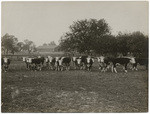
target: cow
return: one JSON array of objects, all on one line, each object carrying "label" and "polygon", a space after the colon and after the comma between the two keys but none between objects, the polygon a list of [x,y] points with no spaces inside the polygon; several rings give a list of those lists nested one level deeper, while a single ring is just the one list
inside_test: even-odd
[{"label": "cow", "polygon": [[48,60],[50,61],[50,66],[53,71],[55,68],[55,66],[56,58],[52,57]]},{"label": "cow", "polygon": [[135,64],[135,58],[133,57],[122,57],[120,58],[115,58],[111,60],[113,65],[112,68],[112,73],[114,70],[116,74],[117,72],[116,68],[117,64],[119,64],[124,65],[124,69],[126,73],[127,71],[127,67],[128,63]]},{"label": "cow", "polygon": [[4,68],[4,71],[7,72],[10,64],[10,59],[6,57],[5,57],[1,59],[2,61],[2,68]]},{"label": "cow", "polygon": [[46,68],[50,69],[49,68],[49,58],[47,57],[45,58]]},{"label": "cow", "polygon": [[78,69],[82,69],[81,58],[76,58],[75,63],[74,61],[75,67],[76,70],[78,67]]},{"label": "cow", "polygon": [[55,65],[55,70],[58,71],[60,70],[60,64],[59,60],[61,60],[61,57],[55,57],[55,63],[54,67]]},{"label": "cow", "polygon": [[101,57],[97,57],[98,62],[99,66],[99,68],[101,71],[102,72],[106,72],[109,68],[109,67],[111,64],[111,58],[109,57],[99,56]]},{"label": "cow", "polygon": [[94,58],[93,58],[89,56],[86,58],[86,67],[88,71],[91,71],[91,68],[94,62]]},{"label": "cow", "polygon": [[26,64],[26,68],[29,69],[29,66],[28,57],[23,57],[23,62],[27,63]]},{"label": "cow", "polygon": [[135,58],[135,64],[134,62],[132,70],[138,70],[137,67],[138,63],[139,65],[143,65],[147,68],[145,69],[148,70],[148,58]]},{"label": "cow", "polygon": [[55,69],[55,65],[56,59],[55,57],[48,56],[47,59],[48,57],[48,62],[49,64],[48,65],[49,69],[54,70]]},{"label": "cow", "polygon": [[59,59],[59,67],[62,72],[64,67],[67,69],[65,70],[70,70],[70,66],[71,58],[69,57],[61,57],[61,59]]},{"label": "cow", "polygon": [[77,61],[78,57],[73,56],[72,59],[73,66],[74,66],[76,70],[77,67]]},{"label": "cow", "polygon": [[29,66],[29,69],[32,70],[40,70],[41,71],[44,63],[44,59],[45,61],[44,57],[40,57],[32,58],[28,57],[30,58],[27,58],[27,62]]},{"label": "cow", "polygon": [[80,56],[79,59],[81,59],[81,69],[86,69],[87,57],[89,56]]},{"label": "cow", "polygon": [[45,58],[43,57],[40,57],[32,59],[32,64],[35,64],[35,69],[40,70],[41,72],[44,62]]},{"label": "cow", "polygon": [[27,69],[31,70],[35,70],[35,64],[32,63],[32,61],[34,58],[29,57],[25,59],[25,61]]}]

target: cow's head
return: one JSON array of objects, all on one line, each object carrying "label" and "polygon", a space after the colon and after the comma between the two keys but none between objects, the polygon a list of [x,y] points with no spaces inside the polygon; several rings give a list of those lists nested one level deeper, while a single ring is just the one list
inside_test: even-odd
[{"label": "cow's head", "polygon": [[49,62],[52,62],[53,57],[49,56],[48,55]]},{"label": "cow's head", "polygon": [[61,57],[56,57],[56,62],[58,62],[60,58]]},{"label": "cow's head", "polygon": [[28,58],[27,61],[28,63],[32,63],[32,59],[34,58]]},{"label": "cow's head", "polygon": [[87,59],[87,63],[89,64],[91,60],[91,58],[89,56]]},{"label": "cow's head", "polygon": [[76,62],[74,61],[78,58],[77,57],[73,57],[73,62]]},{"label": "cow's head", "polygon": [[103,56],[101,56],[97,58],[98,60],[98,62],[102,62],[103,64],[105,57]]},{"label": "cow's head", "polygon": [[48,61],[49,63],[49,60],[47,56],[45,59],[46,64]]},{"label": "cow's head", "polygon": [[62,66],[63,62],[63,59],[66,57],[61,57],[63,58],[59,59],[59,61],[58,61],[60,66]]},{"label": "cow's head", "polygon": [[3,57],[4,63],[8,63],[8,58],[4,57],[4,59]]},{"label": "cow's head", "polygon": [[81,59],[79,57],[77,60],[77,64],[81,64]]},{"label": "cow's head", "polygon": [[136,62],[134,57],[130,57],[130,63],[135,64]]}]

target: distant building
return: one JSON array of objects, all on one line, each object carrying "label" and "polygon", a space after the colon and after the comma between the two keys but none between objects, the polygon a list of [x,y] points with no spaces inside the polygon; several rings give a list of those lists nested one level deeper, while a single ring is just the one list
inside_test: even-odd
[{"label": "distant building", "polygon": [[44,45],[42,46],[38,46],[37,49],[38,52],[54,52],[55,50],[54,49],[58,46],[56,45]]}]

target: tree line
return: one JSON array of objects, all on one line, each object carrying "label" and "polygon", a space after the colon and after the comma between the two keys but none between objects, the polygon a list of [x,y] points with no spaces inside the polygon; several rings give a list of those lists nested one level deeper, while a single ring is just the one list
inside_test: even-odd
[{"label": "tree line", "polygon": [[[3,54],[11,54],[9,53],[14,54],[20,52],[25,52],[25,51],[30,54],[30,53],[35,52],[37,52],[38,51],[36,46],[34,42],[27,39],[22,42],[20,42],[17,40],[19,39],[14,36],[15,35],[10,35],[7,33],[2,37],[1,38],[1,50]],[[41,46],[53,46],[55,45],[56,47],[56,43],[53,41],[49,42],[51,43],[45,43]]]},{"label": "tree line", "polygon": [[26,51],[29,53],[36,51],[36,47],[33,41],[27,40],[29,39],[24,40],[24,42],[18,42],[18,38],[17,38],[13,35],[9,35],[7,32],[1,39],[1,51],[5,54],[9,54],[10,53],[14,54],[15,52]]},{"label": "tree line", "polygon": [[148,57],[148,36],[144,35],[142,32],[138,31],[131,33],[123,33],[119,32],[118,35],[115,36],[111,34],[111,29],[107,22],[103,19],[98,20],[94,19],[88,19],[90,20],[85,19],[83,20],[79,20],[75,22],[69,27],[69,31],[64,34],[60,39],[60,43],[58,47],[60,49],[59,50],[67,52],[78,52],[82,54],[83,53],[93,53],[101,55],[109,55],[116,56],[119,54],[123,54],[121,55],[126,56],[127,54],[131,54],[136,57]]}]

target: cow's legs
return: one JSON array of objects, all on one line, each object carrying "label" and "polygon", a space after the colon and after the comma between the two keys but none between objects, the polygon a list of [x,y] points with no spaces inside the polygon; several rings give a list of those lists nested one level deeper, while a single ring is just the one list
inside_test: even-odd
[{"label": "cow's legs", "polygon": [[59,71],[59,67],[57,65],[55,70],[58,71]]},{"label": "cow's legs", "polygon": [[113,73],[114,69],[114,65],[113,64],[111,70]]},{"label": "cow's legs", "polygon": [[113,70],[116,74],[117,72],[116,67],[116,63],[113,63]]},{"label": "cow's legs", "polygon": [[29,69],[29,65],[26,61],[26,68]]},{"label": "cow's legs", "polygon": [[46,63],[46,68],[49,69],[49,63]]},{"label": "cow's legs", "polygon": [[4,71],[7,72],[8,68],[8,66],[6,64],[4,67]]},{"label": "cow's legs", "polygon": [[91,73],[91,68],[92,68],[90,65],[89,70]]},{"label": "cow's legs", "polygon": [[137,63],[133,64],[133,66],[132,70],[137,70]]},{"label": "cow's legs", "polygon": [[51,70],[55,70],[55,65],[52,63],[50,63],[50,68]]},{"label": "cow's legs", "polygon": [[32,70],[32,66],[33,65],[29,64],[29,70]]},{"label": "cow's legs", "polygon": [[78,64],[74,63],[75,64],[74,69],[77,69],[77,65]]},{"label": "cow's legs", "polygon": [[63,66],[60,66],[60,70],[63,71]]},{"label": "cow's legs", "polygon": [[70,69],[70,64],[68,64],[68,72]]},{"label": "cow's legs", "polygon": [[127,72],[127,64],[125,64],[125,68],[124,66],[125,69],[126,74]]},{"label": "cow's legs", "polygon": [[117,72],[116,67],[114,67],[114,70],[116,74]]},{"label": "cow's legs", "polygon": [[40,72],[42,69],[43,64],[42,66],[40,63],[39,68]]}]

